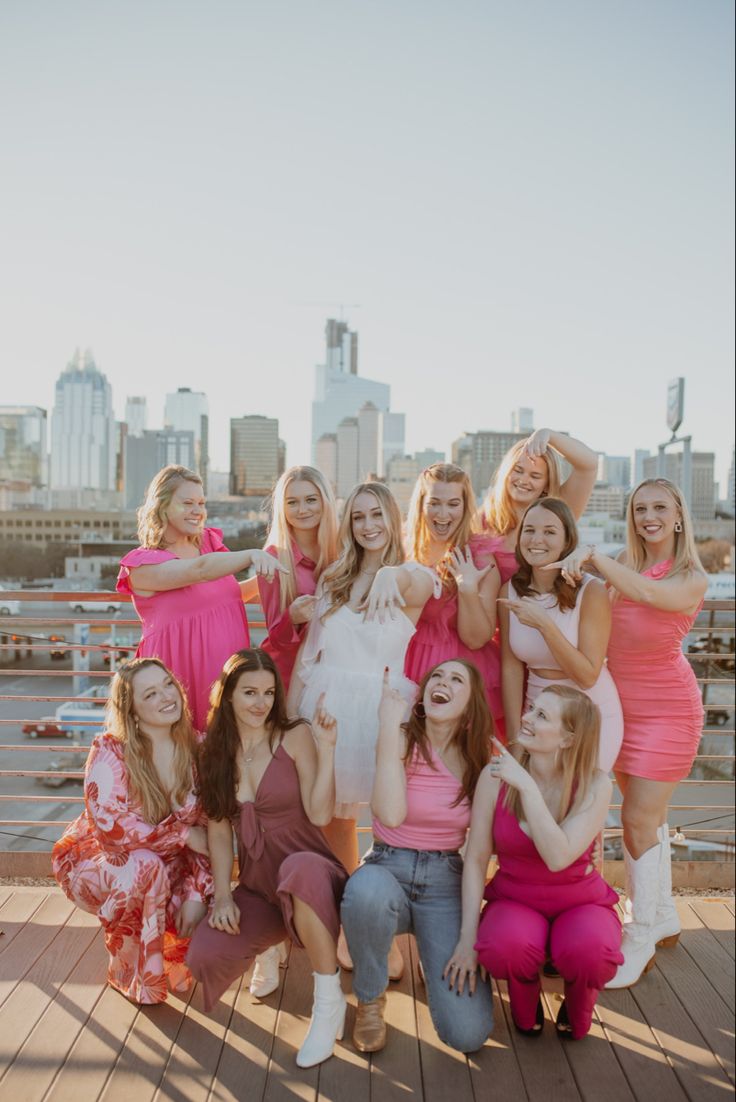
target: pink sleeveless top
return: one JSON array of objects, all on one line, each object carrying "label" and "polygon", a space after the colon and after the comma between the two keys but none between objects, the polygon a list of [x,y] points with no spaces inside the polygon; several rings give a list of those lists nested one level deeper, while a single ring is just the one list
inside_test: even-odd
[{"label": "pink sleeveless top", "polygon": [[389,846],[424,851],[435,850],[456,851],[464,844],[470,821],[471,805],[464,797],[456,806],[452,806],[461,792],[461,784],[431,747],[432,762],[430,766],[417,751],[407,767],[407,816],[398,828],[389,828],[373,817],[373,831],[375,839]]},{"label": "pink sleeveless top", "polygon": [[[512,612],[509,618],[509,643],[514,655],[522,661],[531,669],[559,669],[559,663],[549,649],[542,633],[537,628],[522,624]],[[542,605],[561,633],[574,648],[578,648],[579,625],[583,591],[591,579],[591,575],[586,575],[580,588],[575,606],[571,609],[565,610],[560,609],[554,594],[534,595],[537,602]],[[521,599],[509,580],[509,596],[516,600]]]}]

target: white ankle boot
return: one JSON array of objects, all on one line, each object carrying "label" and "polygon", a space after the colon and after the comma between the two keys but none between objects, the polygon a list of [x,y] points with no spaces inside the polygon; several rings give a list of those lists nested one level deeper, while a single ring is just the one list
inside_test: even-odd
[{"label": "white ankle boot", "polygon": [[347,1003],[341,987],[339,969],[333,974],[313,973],[314,981],[314,999],[312,1015],[308,1031],[296,1058],[297,1065],[304,1068],[314,1066],[328,1059],[333,1053],[336,1040],[341,1040],[343,1036]]},{"label": "white ankle boot", "polygon": [[606,989],[617,989],[631,987],[654,965],[655,951],[654,926],[659,892],[659,873],[662,845],[659,841],[636,860],[624,849],[626,877],[631,905],[631,921],[624,926],[621,950],[624,956],[624,963],[620,965],[615,976],[605,985]]},{"label": "white ankle boot", "polygon": [[271,947],[256,957],[250,984],[248,989],[252,995],[259,998],[267,996],[277,989],[280,981],[279,965],[285,961],[287,953],[286,944],[283,942]]},{"label": "white ankle boot", "polygon": [[681,926],[676,908],[672,896],[672,873],[669,829],[667,824],[662,824],[658,829],[658,835],[661,845],[661,851],[658,883],[659,887],[656,914],[654,926],[654,939],[657,946],[671,947],[677,943],[681,930]]}]

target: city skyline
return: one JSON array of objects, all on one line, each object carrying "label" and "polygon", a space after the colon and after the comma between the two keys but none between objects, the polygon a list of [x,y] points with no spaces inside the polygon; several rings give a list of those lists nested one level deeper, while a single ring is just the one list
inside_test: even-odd
[{"label": "city skyline", "polygon": [[[90,348],[113,388],[115,416],[122,420],[127,396],[146,395],[149,429],[161,426],[165,395],[184,387],[209,394],[211,466],[226,468],[230,417],[257,414],[278,419],[290,462],[309,462],[314,367],[323,361],[323,319],[335,316],[360,333],[361,374],[391,387],[391,407],[406,412],[406,452],[449,448],[463,432],[508,431],[511,410],[534,407],[536,424],[568,430],[598,451],[624,456],[666,440],[666,384],[675,376],[686,377],[684,430],[698,450],[716,450],[716,477],[723,495],[733,446],[733,6],[724,2],[538,2],[359,4],[211,4],[112,11],[84,0],[59,6],[44,0],[0,10],[0,88],[14,108],[4,120],[1,297],[7,311],[0,334],[5,403],[53,407],[53,384],[77,345]],[[85,65],[70,65],[83,42]]]}]

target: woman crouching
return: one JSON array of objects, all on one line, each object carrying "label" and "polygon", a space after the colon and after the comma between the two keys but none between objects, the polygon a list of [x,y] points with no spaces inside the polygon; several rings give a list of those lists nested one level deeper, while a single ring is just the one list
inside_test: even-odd
[{"label": "woman crouching", "polygon": [[[588,1033],[598,993],[620,964],[621,924],[614,908],[619,896],[598,873],[591,856],[607,814],[612,788],[610,778],[598,768],[600,710],[585,694],[571,687],[552,685],[541,692],[523,717],[516,741],[518,759],[496,742],[497,753],[479,780],[473,810],[463,884],[463,932],[450,965],[462,977],[478,961],[495,977],[507,980],[513,1020],[518,1031],[531,1036],[541,1033],[544,1021],[539,973],[548,956],[564,981],[565,996],[555,1022],[558,1032],[578,1040]],[[483,891],[490,852],[497,854],[499,870]],[[478,912],[482,893],[487,901],[478,925]]]},{"label": "woman crouching", "polygon": [[478,779],[489,756],[492,725],[483,682],[474,664],[454,659],[432,668],[421,681],[418,701],[407,724],[402,724],[406,705],[401,693],[389,687],[386,675],[380,707],[375,779],[372,796],[374,845],[347,884],[341,910],[342,920],[354,966],[353,987],[358,1003],[353,1042],[361,1052],[376,1052],[386,1044],[386,1027],[383,1019],[388,979],[388,954],[395,934],[414,932],[426,984],[429,1009],[438,1034],[445,1043],[464,1053],[480,1049],[492,1029],[492,1000],[489,984],[477,981],[475,969],[456,988],[446,966],[460,934],[462,861],[458,851],[464,843],[470,818],[470,805]]},{"label": "woman crouching", "polygon": [[166,1000],[168,983],[172,990],[186,991],[192,980],[184,961],[192,932],[206,912],[206,899],[212,891],[204,820],[194,794],[193,764],[196,738],[178,681],[162,662],[152,657],[125,662],[112,679],[106,721],[108,730],[94,738],[87,762],[84,782],[85,810],[52,848],[53,874],[68,897],[80,908],[100,917],[109,958],[108,983],[135,1003],[150,1004]]},{"label": "woman crouching", "polygon": [[[282,684],[273,659],[261,649],[248,649],[231,656],[212,690],[207,736],[199,759],[200,799],[209,819],[208,832],[214,881],[214,902],[207,921],[200,924],[192,940],[187,963],[203,986],[205,1010],[210,1010],[232,982],[247,969],[254,957],[288,937],[307,951],[314,976],[314,1008],[309,1030],[297,1056],[298,1066],[308,1067],[328,1059],[343,1032],[346,1005],[336,960],[340,900],[347,873],[331,852],[319,827],[331,822],[334,808],[334,752],[337,732],[335,720],[319,704],[312,725],[287,718]],[[233,829],[238,843],[239,883],[232,892]]]}]

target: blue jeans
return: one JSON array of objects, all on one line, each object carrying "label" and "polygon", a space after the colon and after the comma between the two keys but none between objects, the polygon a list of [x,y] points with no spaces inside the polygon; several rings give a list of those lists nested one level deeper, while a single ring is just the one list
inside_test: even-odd
[{"label": "blue jeans", "polygon": [[433,1023],[441,1041],[462,1052],[472,1052],[481,1047],[492,1030],[493,1020],[491,987],[478,976],[475,994],[471,996],[467,987],[461,995],[450,989],[442,974],[459,938],[461,923],[461,898],[462,858],[457,854],[396,848],[375,843],[362,865],[348,880],[342,900],[341,917],[354,967],[352,988],[360,1002],[369,1002],[384,992],[388,984],[387,960],[392,940],[396,934],[414,933],[425,976],[428,1004]]}]

